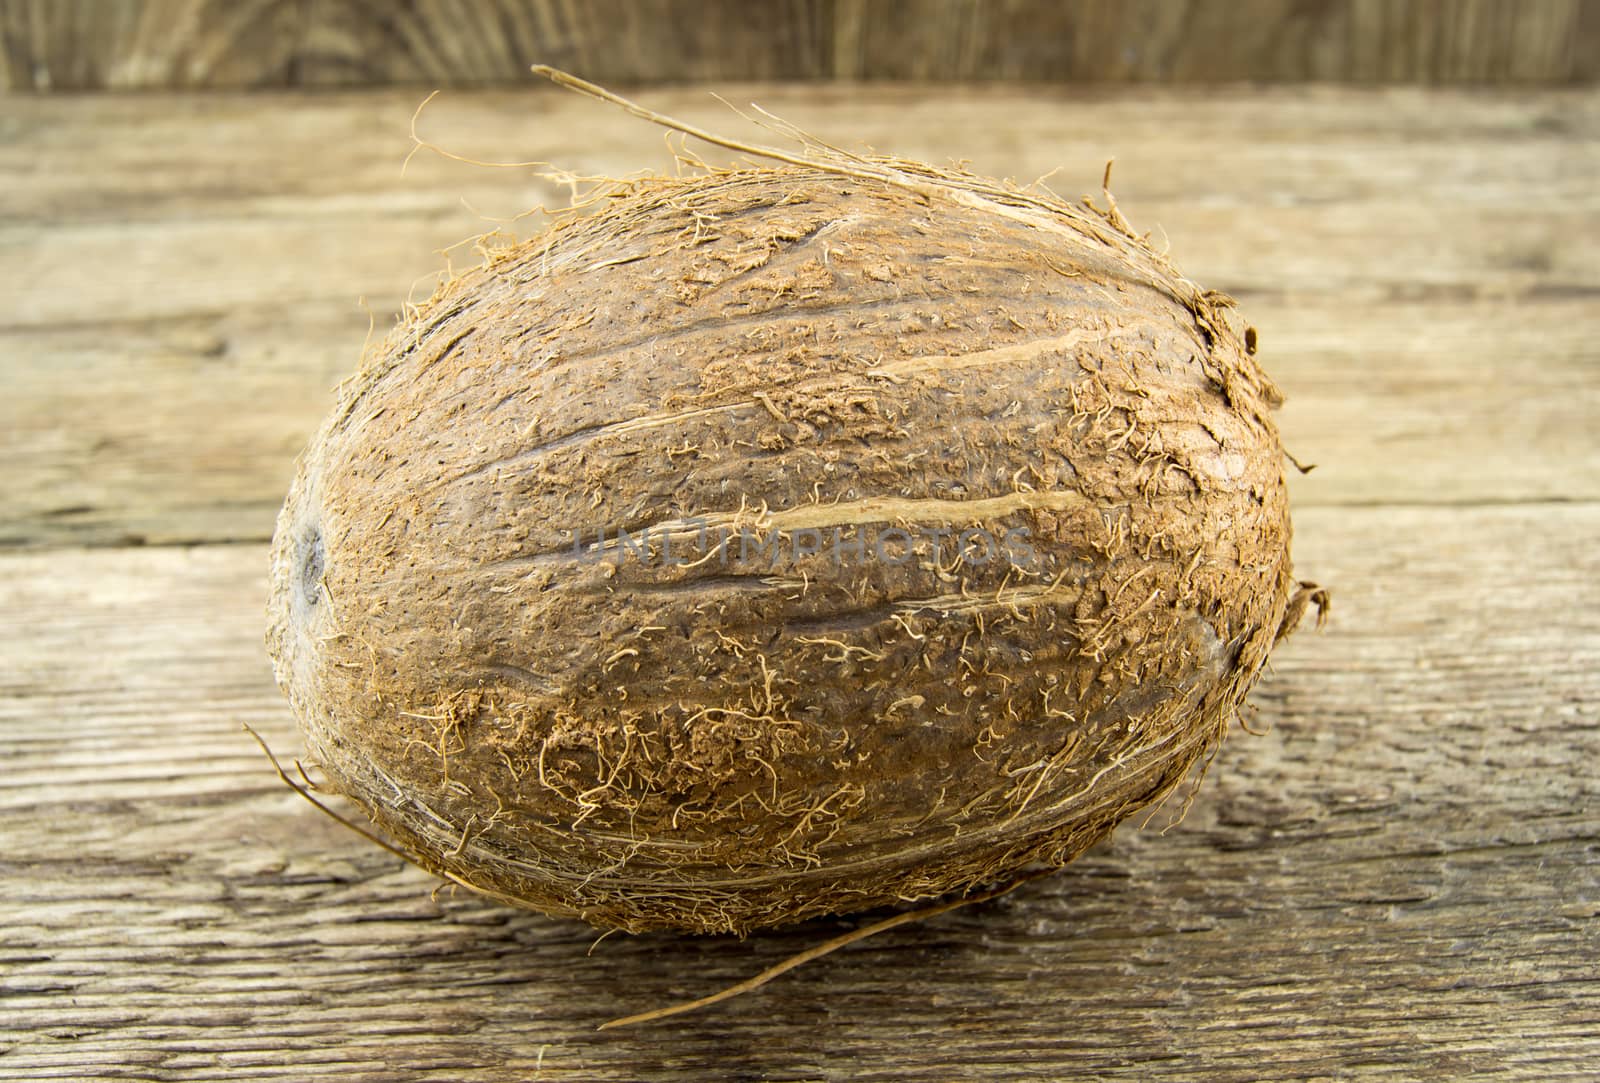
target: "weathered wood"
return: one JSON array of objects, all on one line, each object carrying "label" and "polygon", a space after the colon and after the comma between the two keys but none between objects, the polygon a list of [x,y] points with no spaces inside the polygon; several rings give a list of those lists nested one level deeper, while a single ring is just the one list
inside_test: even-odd
[{"label": "weathered wood", "polygon": [[1239,80],[1439,83],[1572,81],[1586,62],[1579,58],[1583,3],[1504,4],[1491,0],[1423,0],[1292,3],[1270,0],[1226,3],[1126,0],[1065,4],[1039,2],[1005,5],[1003,16],[983,0],[920,0],[892,5],[863,0],[837,0],[833,25],[833,75],[858,78],[1213,83]]},{"label": "weathered wood", "polygon": [[1013,0],[1004,4],[975,0],[775,0],[757,5],[738,0],[419,0],[391,3],[374,0],[0,0],[0,91],[412,84],[471,86],[527,81],[532,62],[557,64],[606,82],[813,78],[1099,82],[1293,81],[1553,84],[1594,80],[1600,44],[1600,4],[1592,0],[1259,0],[1218,4],[1207,0]]},{"label": "weathered wood", "polygon": [[829,0],[773,0],[755,5],[743,0],[587,0],[582,4],[557,0],[421,0],[403,5],[377,0],[316,0],[312,6],[300,76],[305,85],[378,85],[404,83],[438,86],[480,86],[531,81],[530,66],[539,62],[603,75],[606,80],[619,83],[730,79],[806,79],[826,75]]},{"label": "weathered wood", "polygon": [[0,556],[0,764],[4,889],[0,894],[0,1064],[7,1079],[460,1079],[1326,1079],[1330,1078],[1591,1080],[1600,1058],[1600,1008],[1592,973],[1600,942],[1600,788],[1589,768],[1600,756],[1600,506],[1302,509],[1297,518],[1299,567],[1339,589],[1332,626],[1291,639],[1255,697],[1266,736],[1229,738],[1182,823],[1163,832],[1177,801],[1142,832],[1129,827],[1068,870],[1001,901],[871,939],[710,1013],[639,1031],[594,1033],[605,1018],[716,989],[861,920],[828,921],[746,941],[611,937],[593,948],[588,928],[432,889],[431,879],[322,818],[279,785],[239,724],[250,722],[286,757],[299,747],[259,646],[266,556],[262,545],[48,552]]},{"label": "weathered wood", "polygon": [[306,30],[307,0],[282,3],[271,0],[137,0],[0,0],[0,90],[42,91],[195,87],[247,87],[285,85],[293,82]]},{"label": "weathered wood", "polygon": [[[1590,92],[1484,95],[1419,91],[1131,92],[1073,109],[1055,93],[994,90],[932,94],[885,87],[862,91],[767,88],[737,91],[826,136],[938,160],[967,154],[979,169],[1027,179],[1064,167],[1050,183],[1069,193],[1095,189],[1104,160],[1117,156],[1115,183],[1125,213],[1170,242],[1181,267],[1200,282],[1236,293],[1261,333],[1264,362],[1290,394],[1282,425],[1294,454],[1321,467],[1296,483],[1296,504],[1600,499],[1599,390],[1592,376],[1600,349],[1600,237],[1592,181],[1600,161],[1600,96]],[[479,169],[421,154],[401,176],[414,92],[375,92],[324,97],[236,96],[11,100],[0,147],[0,253],[14,270],[0,299],[0,351],[8,384],[0,402],[0,545],[265,539],[287,483],[292,459],[331,402],[328,388],[354,368],[373,313],[381,333],[409,291],[428,292],[443,247],[491,226],[462,205],[501,219],[565,195],[526,171]],[[447,96],[423,117],[422,133],[482,159],[544,158],[587,174],[668,164],[654,129],[598,105],[552,90]],[[740,123],[702,90],[649,94],[652,105],[702,123],[734,130]]]},{"label": "weathered wood", "polygon": [[434,86],[476,86],[530,81],[529,67],[536,61],[571,66],[612,81],[678,81],[700,79],[794,79],[826,76],[829,4],[824,0],[779,0],[754,6],[741,0],[584,0],[408,0],[399,4],[375,0],[116,0],[0,0],[0,90],[201,89],[418,83]]}]

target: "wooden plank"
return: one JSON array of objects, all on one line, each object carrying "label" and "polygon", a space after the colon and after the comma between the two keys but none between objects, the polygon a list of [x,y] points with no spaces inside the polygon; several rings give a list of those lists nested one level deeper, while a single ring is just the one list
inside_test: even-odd
[{"label": "wooden plank", "polygon": [[701,79],[789,79],[823,77],[829,5],[823,0],[777,0],[757,6],[738,0],[585,0],[416,0],[402,4],[363,0],[117,0],[4,0],[0,7],[0,91],[202,89],[409,83],[433,86],[476,86],[530,81],[529,65],[540,62],[568,65],[612,81],[679,81]]},{"label": "wooden plank", "polygon": [[1016,80],[1202,83],[1316,80],[1361,83],[1566,82],[1579,71],[1576,34],[1584,14],[1581,3],[1504,4],[1491,0],[1414,0],[1301,4],[1262,0],[1223,4],[1161,0],[1103,0],[1071,4],[1036,2],[1007,5],[1002,16],[982,0],[918,0],[890,5],[863,0],[838,0],[834,25],[834,74],[847,77],[926,80],[1003,78]]},{"label": "wooden plank", "polygon": [[1331,628],[1291,639],[1255,696],[1265,737],[1231,737],[1180,825],[1125,829],[1065,872],[994,903],[871,939],[713,1012],[638,1031],[594,1032],[605,1018],[715,989],[858,922],[832,920],[747,940],[611,937],[595,946],[587,928],[432,889],[431,879],[325,820],[278,784],[239,725],[248,721],[287,756],[300,746],[261,651],[265,556],[262,545],[63,551],[0,556],[0,764],[1,1063],[7,1078],[387,1080],[437,1074],[454,1079],[953,1078],[1432,1079],[1588,1080],[1600,1062],[1600,1002],[1592,975],[1600,937],[1600,786],[1586,766],[1600,758],[1600,504],[1527,507],[1304,509],[1297,515],[1297,566],[1337,589]]},{"label": "wooden plank", "polygon": [[1585,2],[1580,9],[1577,23],[1573,30],[1575,63],[1573,71],[1573,83],[1593,82],[1600,77],[1600,48],[1596,48],[1596,43],[1600,43],[1600,3]]},{"label": "wooden plank", "polygon": [[[777,138],[749,126],[712,94],[741,106],[752,101],[834,142],[939,162],[965,158],[981,171],[1027,182],[1047,174],[1065,193],[1097,192],[1104,162],[1116,157],[1115,191],[1146,229],[1173,223],[1152,220],[1147,205],[1183,202],[1241,208],[1400,203],[1491,209],[1514,201],[1517,209],[1592,209],[1592,169],[1600,136],[1600,94],[1590,91],[1478,93],[1405,89],[1278,88],[1267,94],[1249,90],[929,88],[718,84],[641,93],[648,105],[696,124],[763,142]],[[312,95],[285,93],[17,98],[7,104],[0,150],[0,224],[12,226],[134,222],[347,212],[361,201],[390,216],[457,213],[444,238],[454,240],[481,224],[459,206],[463,196],[489,214],[512,215],[561,192],[526,170],[489,170],[418,155],[401,171],[411,144],[407,128],[425,93],[404,89]],[[491,161],[540,159],[581,173],[671,168],[657,128],[553,86],[504,91],[445,92],[423,113],[419,132],[462,156]]]},{"label": "wooden plank", "polygon": [[[1126,214],[1169,244],[1195,279],[1236,293],[1262,335],[1264,361],[1290,394],[1282,420],[1291,451],[1320,470],[1295,482],[1297,504],[1595,499],[1600,495],[1600,448],[1593,439],[1600,337],[1600,230],[1592,177],[1600,160],[1600,96],[1592,92],[1484,95],[1418,91],[1124,92],[1072,109],[1059,92],[861,90],[732,87],[822,134],[940,161],[962,152],[990,172],[1030,179],[1065,165],[1055,184],[1068,194],[1095,188],[1104,160],[1117,156],[1116,185]],[[525,171],[479,169],[421,154],[401,176],[413,92],[12,101],[0,150],[0,255],[17,273],[0,296],[0,348],[9,392],[0,401],[0,545],[38,545],[266,538],[296,453],[329,405],[331,385],[354,368],[369,326],[364,297],[381,331],[410,290],[426,295],[442,247],[490,226],[470,210],[503,219],[563,192]],[[423,133],[483,159],[545,158],[584,172],[624,173],[666,161],[654,129],[594,104],[554,91],[449,95],[423,119]],[[651,103],[700,123],[732,129],[726,109],[700,90],[650,94]]]},{"label": "wooden plank", "polygon": [[1268,81],[1557,84],[1592,79],[1600,37],[1594,0],[1258,0],[1221,4],[1198,0],[1011,0],[1003,5],[977,0],[778,0],[758,5],[729,0],[416,0],[393,4],[374,0],[123,0],[3,0],[0,4],[0,91],[414,84],[465,87],[528,81],[532,62],[563,65],[605,82],[675,82],[714,79],[874,79],[1201,83]]},{"label": "wooden plank", "polygon": [[368,317],[353,305],[306,306],[291,319],[269,311],[219,312],[128,324],[102,323],[27,334],[0,333],[0,351],[7,354],[7,402],[0,406],[0,450],[10,464],[0,489],[0,544],[155,544],[200,540],[260,539],[269,535],[292,473],[294,459],[332,400],[331,389],[356,363]]},{"label": "wooden plank", "polygon": [[309,0],[134,0],[108,3],[104,0],[0,0],[0,90],[41,92],[147,88],[283,86],[294,82],[299,53],[305,36]]},{"label": "wooden plank", "polygon": [[592,73],[617,83],[726,79],[800,79],[824,76],[828,0],[773,0],[756,6],[742,0],[591,0],[577,4],[555,0],[439,0],[401,5],[375,0],[314,0],[300,75],[305,85],[365,86],[404,83],[437,86],[480,86],[531,81],[530,65],[544,63]]}]

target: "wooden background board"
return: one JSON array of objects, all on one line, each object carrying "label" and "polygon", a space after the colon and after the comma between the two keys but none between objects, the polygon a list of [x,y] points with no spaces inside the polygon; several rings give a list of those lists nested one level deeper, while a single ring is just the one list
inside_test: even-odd
[{"label": "wooden background board", "polygon": [[[594,1032],[605,1018],[717,989],[862,920],[842,918],[745,940],[595,937],[589,929],[454,894],[310,810],[275,781],[241,722],[291,756],[301,747],[261,648],[266,539],[294,457],[362,348],[369,304],[382,324],[452,242],[499,218],[561,194],[523,171],[484,170],[421,155],[400,175],[415,92],[12,99],[0,116],[0,455],[0,888],[0,1077],[80,1079],[572,1079],[1327,1078],[1588,1080],[1600,1073],[1600,782],[1600,271],[1600,95],[1593,92],[1005,90],[725,87],[829,136],[1029,179],[1060,165],[1059,191],[1092,191],[1110,155],[1122,208],[1200,282],[1238,294],[1290,399],[1281,419],[1291,449],[1320,468],[1294,483],[1297,566],[1337,590],[1332,626],[1291,639],[1254,697],[1266,736],[1229,738],[1181,825],[1129,826],[1067,870],[1003,900],[864,942],[715,1011],[635,1032]],[[667,160],[658,132],[577,98],[527,91],[449,93],[423,117],[423,132],[468,155],[547,158],[581,171],[625,171]],[[735,124],[702,88],[652,92],[651,105],[727,129]]]},{"label": "wooden background board", "polygon": [[1028,0],[210,0],[0,0],[0,91],[377,85],[399,83],[457,86],[526,82],[533,62],[562,66],[607,83],[747,79],[889,79],[1159,82],[1294,81],[1553,84],[1593,81],[1600,72],[1600,0]]}]

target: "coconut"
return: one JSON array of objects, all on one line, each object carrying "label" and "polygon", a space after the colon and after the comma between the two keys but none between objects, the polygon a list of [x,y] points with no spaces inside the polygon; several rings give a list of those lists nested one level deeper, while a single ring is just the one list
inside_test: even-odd
[{"label": "coconut", "polygon": [[1118,211],[921,163],[812,149],[804,159],[618,183],[529,242],[485,247],[483,263],[447,282],[368,357],[301,458],[272,543],[269,652],[312,755],[331,782],[422,867],[499,899],[615,929],[738,933],[826,914],[974,890],[1028,868],[1059,866],[1174,789],[1223,739],[1276,640],[1305,606],[1292,571],[1283,450],[1271,413],[1281,401],[1228,297],[1196,287],[1130,230]]}]

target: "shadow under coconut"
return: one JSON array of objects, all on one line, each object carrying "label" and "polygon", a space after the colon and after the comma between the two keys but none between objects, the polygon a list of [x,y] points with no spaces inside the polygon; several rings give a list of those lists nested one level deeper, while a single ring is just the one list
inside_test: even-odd
[{"label": "shadow under coconut", "polygon": [[[945,1009],[966,1002],[995,1003],[1013,987],[1019,953],[1025,952],[1043,926],[1062,937],[1088,913],[1107,919],[1130,910],[1128,871],[1096,854],[1110,844],[1102,844],[1068,868],[1049,871],[998,896],[931,913],[939,900],[818,919],[744,938],[691,936],[661,933],[604,936],[595,941],[585,963],[611,992],[616,1015],[596,1020],[597,1026],[686,1003],[760,980],[760,985],[677,1016],[628,1023],[610,1033],[647,1034],[662,1026],[718,1027],[717,1018],[742,1024],[779,1013],[791,1024],[809,1017],[829,1019],[861,1009],[868,1017],[895,1017],[937,1027]],[[866,933],[864,937],[831,949],[831,942]],[[766,977],[774,968],[793,963],[794,968]],[[896,1005],[886,1016],[883,1004]]]},{"label": "shadow under coconut", "polygon": [[[1242,830],[1226,814],[1227,771],[1195,799],[1181,827],[1163,834],[1177,803],[1140,829],[1135,821],[1070,864],[1003,896],[882,932],[792,970],[759,989],[678,1017],[601,1031],[607,1021],[712,994],[850,931],[917,908],[879,909],[736,938],[665,934],[605,935],[578,921],[553,918],[445,887],[432,903],[384,921],[380,951],[401,956],[419,1003],[386,1055],[407,1066],[411,1043],[426,1042],[433,1056],[514,1078],[886,1079],[1018,1077],[1049,1063],[1092,1075],[1139,1074],[1153,1063],[1206,1059],[1227,1042],[1206,1030],[1220,1018],[1252,1016],[1259,998],[1290,994],[1309,965],[1307,957],[1263,954],[1258,933],[1290,916],[1260,886],[1282,859],[1281,850],[1233,846]],[[391,994],[323,953],[313,953],[301,970],[328,1013]],[[426,898],[427,878],[414,868],[392,868],[360,886],[386,900]],[[1315,909],[1315,878],[1292,887],[1306,953],[1316,950],[1312,928],[1332,917]]]}]

